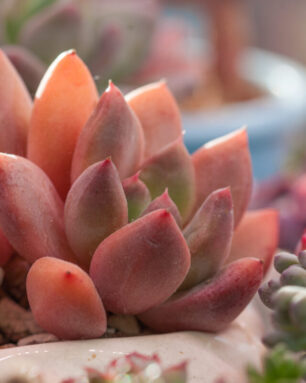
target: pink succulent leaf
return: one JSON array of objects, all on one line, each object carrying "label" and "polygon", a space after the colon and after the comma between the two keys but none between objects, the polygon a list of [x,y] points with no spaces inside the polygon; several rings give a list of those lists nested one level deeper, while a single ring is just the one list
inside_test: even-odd
[{"label": "pink succulent leaf", "polygon": [[233,210],[231,194],[229,188],[224,188],[211,193],[202,205],[188,225],[186,227],[183,232],[190,250],[191,256],[191,266],[185,280],[180,288],[183,290],[188,289],[205,280],[213,276],[222,266],[229,254],[233,235]]},{"label": "pink succulent leaf", "polygon": [[100,337],[105,332],[107,319],[103,305],[91,279],[88,274],[75,264],[47,256],[36,261],[32,266],[28,274],[26,285],[29,302],[35,321],[46,331],[56,335],[59,339],[86,339]]},{"label": "pink succulent leaf", "polygon": [[196,209],[200,206],[205,198],[214,190],[225,187],[230,186],[233,200],[234,212],[234,218],[235,228],[238,225],[247,207],[251,195],[252,185],[252,173],[251,160],[248,145],[246,129],[242,129],[212,141],[206,144],[192,155],[196,178]]},{"label": "pink succulent leaf", "polygon": [[168,211],[160,209],[140,218],[113,233],[100,244],[93,257],[90,267],[90,275],[94,282],[107,310],[115,313],[130,314],[136,314],[163,302],[173,294],[184,279],[190,266],[190,255],[188,247],[184,238],[172,215]]},{"label": "pink succulent leaf", "polygon": [[173,216],[178,226],[181,227],[182,223],[180,222],[182,221],[180,213],[177,207],[173,201],[170,197],[168,191],[167,187],[166,189],[163,194],[162,194],[154,199],[147,207],[140,216],[143,216],[153,211],[160,209],[167,209]]},{"label": "pink succulent leaf", "polygon": [[14,252],[14,250],[8,241],[3,232],[1,228],[0,229],[0,267],[1,267],[5,266],[10,259]]},{"label": "pink succulent leaf", "polygon": [[156,306],[143,313],[138,316],[141,321],[153,330],[160,332],[168,332],[190,330],[218,332],[222,330],[228,326],[242,311],[250,301],[258,289],[262,280],[263,272],[262,261],[252,258],[243,258],[229,265],[209,281],[201,284],[188,291],[174,294],[170,299],[159,306]]},{"label": "pink succulent leaf", "polygon": [[32,108],[32,102],[29,94],[16,70],[3,51],[0,50],[0,101],[1,105],[0,112],[0,152],[10,153],[20,155],[25,155],[26,151],[26,144],[27,136],[30,125],[30,119]]},{"label": "pink succulent leaf", "polygon": [[142,129],[138,119],[126,102],[122,94],[118,88],[110,82],[109,86],[102,95],[93,113],[82,130],[75,149],[73,160],[71,177],[73,181],[90,165],[107,157],[110,156],[118,170],[121,179],[128,177],[135,173],[138,169],[143,157],[143,153],[144,141]]},{"label": "pink succulent leaf", "polygon": [[137,352],[132,353],[127,355],[123,357],[111,361],[106,370],[108,376],[115,376],[119,374],[138,374],[144,371],[151,363],[160,364],[160,358],[155,354],[151,355],[153,356],[148,356],[141,354]]},{"label": "pink succulent leaf", "polygon": [[165,147],[158,153],[143,164],[140,175],[140,179],[146,184],[149,189],[153,199],[161,195],[167,187],[171,198],[178,208],[184,224],[189,217],[193,209],[195,200],[195,176],[191,158],[182,141],[182,137],[179,138]]},{"label": "pink succulent leaf", "polygon": [[138,117],[141,123],[144,132],[145,142],[145,159],[148,159],[158,153],[162,148],[181,136],[182,129],[179,109],[173,96],[164,81],[150,84],[139,88],[126,95],[126,100]]},{"label": "pink succulent leaf", "polygon": [[90,73],[85,65],[73,50],[64,52],[52,63],[42,80],[36,94],[28,139],[28,158],[41,167],[48,175],[56,187],[62,199],[65,199],[71,184],[70,179],[72,157],[79,134],[90,115],[96,104],[98,97],[96,88]]},{"label": "pink succulent leaf", "polygon": [[19,254],[30,262],[32,262],[41,257],[48,256],[71,260],[75,259],[67,242],[64,227],[64,208],[63,203],[50,180],[42,170],[26,158],[0,153],[0,224],[4,234],[10,243]]},{"label": "pink succulent leaf", "polygon": [[64,209],[65,225],[68,240],[81,265],[88,270],[91,259],[96,249],[101,242],[112,233],[128,223],[128,212],[127,203],[118,173],[110,158],[105,160],[96,163],[87,168],[73,184],[67,196]]},{"label": "pink succulent leaf", "polygon": [[28,90],[29,90],[30,94],[34,96],[35,92],[44,73],[46,68],[42,61],[37,57],[29,51],[23,47],[15,45],[9,45],[1,47],[11,61],[26,85]]},{"label": "pink succulent leaf", "polygon": [[[69,0],[67,1],[56,1],[51,5],[38,12],[26,21],[22,27],[19,34],[19,41],[22,46],[24,46],[43,60],[44,62],[49,63],[61,52],[74,47],[78,46],[78,38],[79,40],[82,24],[82,20],[79,8],[76,1]],[[49,44],[45,44],[47,40]]]},{"label": "pink succulent leaf", "polygon": [[128,205],[128,217],[129,223],[139,217],[146,207],[150,204],[151,200],[150,192],[147,187],[139,178],[139,172],[134,175],[124,180],[122,184],[124,190]]},{"label": "pink succulent leaf", "polygon": [[278,246],[279,232],[279,225],[278,212],[273,209],[262,209],[264,210],[249,211],[245,214],[235,232],[233,238],[230,254],[227,260],[227,264],[243,257],[253,257],[259,259],[263,262],[263,270],[265,275],[268,271]]}]

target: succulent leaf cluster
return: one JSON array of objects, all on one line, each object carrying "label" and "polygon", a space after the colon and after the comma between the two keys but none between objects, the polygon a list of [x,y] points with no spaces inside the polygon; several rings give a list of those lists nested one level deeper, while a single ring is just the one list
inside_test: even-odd
[{"label": "succulent leaf cluster", "polygon": [[249,383],[303,383],[306,378],[306,363],[305,359],[300,359],[296,354],[290,353],[283,345],[279,345],[265,355],[263,366],[263,372],[259,371],[253,367],[250,366],[248,369],[248,373]]},{"label": "succulent leaf cluster", "polygon": [[191,156],[184,146],[179,109],[165,82],[149,84],[124,96],[112,82],[100,98],[89,70],[73,50],[61,54],[51,65],[41,81],[33,103],[18,75],[4,54],[0,53],[0,224],[2,232],[0,238],[0,267],[7,262],[13,249],[32,265],[27,278],[27,295],[35,319],[42,328],[62,339],[94,338],[103,335],[107,325],[107,312],[137,315],[143,324],[158,332],[185,330],[220,331],[238,316],[256,292],[271,262],[278,239],[277,213],[272,210],[245,212],[251,193],[252,175],[246,130],[242,129],[208,143]]},{"label": "succulent leaf cluster", "polygon": [[108,78],[119,79],[135,71],[142,62],[147,53],[159,10],[159,0],[120,0],[114,1],[104,0],[0,0],[0,44],[5,50],[23,78],[31,91],[35,92],[36,87],[46,67],[60,52],[68,49],[72,46],[76,48],[82,57],[89,65],[94,74],[102,77],[101,85]]},{"label": "succulent leaf cluster", "polygon": [[306,350],[306,250],[298,251],[298,255],[286,252],[282,252],[276,255],[274,261],[275,268],[280,274],[279,279],[275,279],[271,280],[262,286],[259,291],[260,296],[264,304],[268,307],[273,310],[272,315],[272,320],[275,327],[276,331],[265,338],[265,342],[269,345],[273,345],[281,342],[285,343],[294,350]]}]

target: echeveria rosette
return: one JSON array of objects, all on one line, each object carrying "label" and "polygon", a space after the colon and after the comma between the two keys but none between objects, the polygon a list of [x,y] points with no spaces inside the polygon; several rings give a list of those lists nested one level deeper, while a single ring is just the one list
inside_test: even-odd
[{"label": "echeveria rosette", "polygon": [[146,56],[159,11],[159,0],[119,0],[115,1],[107,0],[1,0],[0,5],[0,44],[7,53],[27,85],[30,91],[34,93],[45,68],[60,52],[75,47],[97,77],[97,82],[104,86],[109,77],[117,81],[136,71]]},{"label": "echeveria rosette", "polygon": [[[187,383],[188,378],[187,367],[187,362],[184,361],[168,367],[163,367],[158,354],[148,355],[141,354],[137,352],[134,352],[113,360],[104,368],[99,368],[85,367],[84,369],[83,378],[69,378],[65,379],[60,383],[79,383],[86,376],[88,383],[116,383],[120,382],[139,383],[139,382],[146,383],[162,382],[167,383]],[[39,383],[36,378],[32,379],[25,376],[15,376],[14,382],[33,383]],[[40,383],[44,383],[43,374],[38,377]],[[2,383],[8,383],[13,381],[10,378],[10,380]]]},{"label": "echeveria rosette", "polygon": [[270,346],[283,342],[290,348],[294,350],[306,350],[306,250],[300,250],[298,255],[286,252],[282,252],[275,256],[274,263],[275,268],[280,274],[279,279],[274,279],[269,281],[262,286],[259,291],[260,296],[264,304],[272,310],[272,321],[276,331],[266,336],[265,341]]},{"label": "echeveria rosette", "polygon": [[[49,68],[42,80],[35,97],[30,120],[23,121],[27,132],[27,158],[0,152],[0,223],[5,251],[0,254],[0,265],[5,264],[10,256],[11,246],[32,265],[27,280],[28,298],[35,318],[41,327],[63,339],[91,338],[101,336],[106,328],[105,310],[113,313],[136,315],[144,324],[157,331],[195,330],[206,331],[220,331],[236,318],[252,298],[271,262],[278,238],[277,214],[272,209],[245,213],[251,191],[252,175],[246,130],[242,129],[205,145],[191,156],[183,144],[179,110],[165,83],[160,82],[143,87],[125,97],[112,82],[99,99],[90,72],[73,50],[61,54]],[[19,121],[14,118],[22,106],[4,101],[0,105],[5,110],[11,124],[8,143],[20,137],[9,137],[10,131],[23,133],[22,129],[14,129]],[[21,80],[15,72],[10,72],[11,64],[4,60],[5,67],[17,89],[23,89]],[[83,323],[90,323],[90,332]],[[23,90],[17,97],[25,97]]]}]

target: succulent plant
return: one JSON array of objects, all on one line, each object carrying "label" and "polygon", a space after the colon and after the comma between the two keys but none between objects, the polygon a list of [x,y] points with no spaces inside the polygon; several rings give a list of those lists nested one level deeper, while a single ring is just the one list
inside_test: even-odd
[{"label": "succulent plant", "polygon": [[68,49],[72,46],[76,48],[96,76],[101,76],[101,84],[108,78],[117,80],[135,71],[146,55],[159,11],[159,0],[123,0],[117,1],[103,0],[3,0],[0,3],[0,43],[8,54],[12,61],[23,77],[30,90],[34,92],[44,71],[45,67],[62,51]]},{"label": "succulent plant", "polygon": [[301,236],[306,226],[306,175],[304,174],[296,175],[292,173],[282,173],[255,186],[255,192],[252,199],[251,207],[256,209],[267,208],[267,207],[279,210],[280,226],[280,248],[290,251],[294,251],[297,242]]},{"label": "succulent plant", "polygon": [[[85,368],[88,383],[113,383],[111,382],[122,383],[126,382],[135,383],[151,383],[155,382],[172,383],[187,383],[187,362],[182,362],[164,369],[157,354],[153,354],[152,356],[148,356],[135,352],[131,353],[113,360],[103,370],[91,368]],[[35,378],[29,379],[24,376],[17,376],[3,383],[44,383],[43,374],[41,374]],[[69,378],[62,381],[62,383],[79,383],[84,382],[84,377],[80,378]]]},{"label": "succulent plant", "polygon": [[32,264],[27,277],[27,295],[35,320],[44,330],[64,339],[101,337],[107,326],[107,312],[136,315],[147,327],[160,332],[183,330],[220,331],[240,314],[256,292],[271,262],[278,240],[277,212],[270,210],[245,212],[251,192],[252,176],[246,129],[242,129],[206,144],[190,157],[183,143],[179,111],[175,101],[164,82],[152,83],[124,96],[112,82],[99,99],[93,80],[87,68],[73,50],[61,54],[51,65],[42,80],[36,94],[33,107],[21,80],[4,54],[0,55],[0,91],[7,97],[1,97],[0,114],[1,131],[4,131],[0,156],[0,225],[7,250],[0,254],[0,265],[5,263],[13,250]]},{"label": "succulent plant", "polygon": [[274,261],[274,266],[280,275],[279,279],[274,279],[269,281],[262,286],[259,291],[260,296],[264,304],[272,310],[272,320],[276,331],[265,338],[266,345],[274,345],[281,342],[285,343],[294,350],[306,350],[306,252],[304,249],[304,237],[298,245],[297,251],[298,255],[287,252],[282,252],[276,255]]}]

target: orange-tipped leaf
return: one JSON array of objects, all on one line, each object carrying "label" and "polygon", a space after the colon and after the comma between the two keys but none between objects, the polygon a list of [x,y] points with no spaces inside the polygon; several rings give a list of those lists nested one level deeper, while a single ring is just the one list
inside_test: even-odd
[{"label": "orange-tipped leaf", "polygon": [[196,207],[199,207],[211,192],[217,189],[230,186],[233,200],[234,212],[234,223],[236,228],[247,207],[250,198],[252,187],[252,173],[251,160],[248,145],[247,133],[245,129],[241,129],[218,139],[211,141],[195,152],[192,157],[195,170],[196,184]]},{"label": "orange-tipped leaf", "polygon": [[71,162],[77,139],[81,130],[95,107],[98,97],[96,88],[92,78],[87,68],[74,51],[68,51],[61,54],[50,66],[42,80],[37,91],[35,98],[28,141],[28,157],[45,171],[56,187],[63,200],[65,198],[70,187]]},{"label": "orange-tipped leaf", "polygon": [[164,81],[160,81],[139,88],[126,95],[126,100],[138,117],[141,123],[144,132],[145,142],[145,159],[149,158],[153,155],[160,151],[160,149],[173,141],[181,135],[181,121],[179,109],[175,100]]}]

